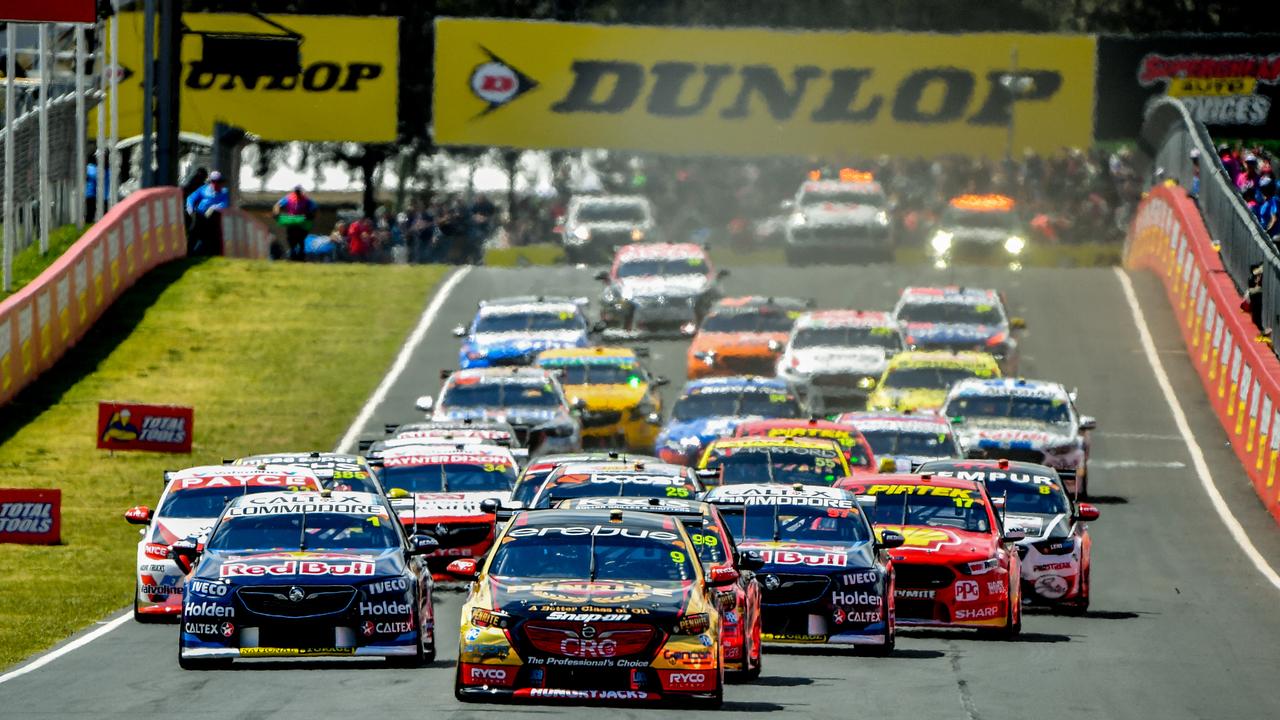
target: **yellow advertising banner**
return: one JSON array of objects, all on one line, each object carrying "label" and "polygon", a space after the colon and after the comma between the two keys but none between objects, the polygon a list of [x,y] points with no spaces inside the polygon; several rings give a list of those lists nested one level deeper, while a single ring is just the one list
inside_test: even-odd
[{"label": "yellow advertising banner", "polygon": [[[209,136],[216,121],[238,126],[265,140],[389,142],[397,138],[399,20],[394,18],[288,15],[267,16],[278,28],[246,14],[186,13],[182,20],[189,30],[182,42],[182,53],[180,129]],[[283,74],[266,63],[254,73],[231,74],[208,72],[201,67],[204,33],[240,33],[281,35],[281,27],[300,36],[301,72]],[[120,14],[120,137],[141,135],[144,25],[142,12]]]},{"label": "yellow advertising banner", "polygon": [[[1001,156],[1010,142],[1019,153],[1025,146],[1042,152],[1092,144],[1096,39],[1090,36],[997,33],[958,35],[617,26],[475,19],[439,19],[436,25],[436,68],[433,123],[435,142],[448,145],[498,145],[529,148],[593,147],[671,153],[745,156],[875,154],[932,156],[942,154]],[[1015,94],[1006,89],[1001,76],[1025,77]]]}]

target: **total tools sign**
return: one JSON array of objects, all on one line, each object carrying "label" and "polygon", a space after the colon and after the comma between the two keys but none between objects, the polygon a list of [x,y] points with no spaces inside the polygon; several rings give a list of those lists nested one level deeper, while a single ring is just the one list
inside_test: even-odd
[{"label": "total tools sign", "polygon": [[[200,33],[279,34],[283,31],[247,14],[185,13],[182,20],[191,32],[183,37],[181,83],[181,130],[209,136],[216,121],[239,126],[265,140],[392,142],[397,137],[399,23],[398,18],[285,15],[268,16],[272,22],[300,36],[301,73],[280,72],[265,64],[251,74],[226,74],[207,71],[200,65],[203,49]],[[123,76],[120,86],[120,137],[128,137],[141,134],[144,27],[142,12],[120,14],[120,60]]]},{"label": "total tools sign", "polygon": [[[1088,36],[1009,34],[942,35],[915,33],[793,32],[757,29],[730,30],[620,26],[468,19],[441,19],[436,22],[435,140],[448,145],[500,145],[528,148],[595,147],[657,152],[746,156],[854,153],[1004,155],[1012,117],[1015,147],[1050,152],[1065,146],[1088,146],[1092,139],[1095,39]],[[999,81],[1008,70],[1016,47],[1019,73],[1031,77],[1032,86],[1015,100]]]}]

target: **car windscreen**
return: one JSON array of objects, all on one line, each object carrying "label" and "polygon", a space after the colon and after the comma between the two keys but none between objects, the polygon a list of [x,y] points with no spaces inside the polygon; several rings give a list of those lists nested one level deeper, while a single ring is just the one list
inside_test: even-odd
[{"label": "car windscreen", "polygon": [[835,440],[844,453],[846,460],[851,467],[869,467],[871,463],[869,449],[856,439],[855,435],[847,431],[823,428],[815,429],[801,427],[789,428],[775,428],[744,433],[740,427],[738,431],[738,435],[777,437],[806,437],[823,438]]},{"label": "car windscreen", "polygon": [[565,310],[561,311],[515,313],[502,313],[481,315],[476,321],[474,333],[506,333],[536,331],[585,331],[586,327],[585,319],[580,313]]},{"label": "car windscreen", "polygon": [[481,408],[510,407],[555,407],[561,405],[561,400],[553,385],[549,383],[486,382],[482,383],[454,383],[447,388],[441,401],[442,405],[451,408],[477,407]]},{"label": "car windscreen", "polygon": [[887,373],[882,385],[886,389],[929,389],[944,390],[949,388],[956,382],[967,378],[980,377],[985,378],[992,377],[992,371],[986,368],[930,366],[926,367],[901,367],[892,369]]},{"label": "car windscreen", "polygon": [[791,347],[800,349],[812,347],[846,347],[869,346],[880,347],[891,350],[902,349],[902,340],[895,329],[884,327],[806,327],[796,331],[791,341]]},{"label": "car windscreen", "polygon": [[863,192],[851,190],[816,192],[805,192],[800,199],[800,204],[804,206],[810,206],[826,204],[854,204],[879,206],[884,205],[885,199],[882,194],[874,192]]},{"label": "car windscreen", "polygon": [[984,396],[962,396],[955,397],[947,404],[945,414],[951,417],[978,418],[996,418],[1034,421],[1044,423],[1069,425],[1071,421],[1069,406],[1065,399],[1046,397]]},{"label": "car windscreen", "polygon": [[631,364],[576,364],[570,365],[554,366],[561,373],[560,382],[565,385],[585,385],[589,384],[638,386],[644,382],[644,378],[635,366]]},{"label": "car windscreen", "polygon": [[230,501],[243,495],[261,492],[280,492],[281,487],[261,486],[238,487],[196,488],[169,493],[156,515],[162,518],[217,518]]},{"label": "car windscreen", "polygon": [[1038,481],[1033,483],[989,479],[984,482],[990,497],[1005,497],[1005,513],[1044,514],[1065,514],[1070,512],[1070,504],[1065,492],[1060,484],[1046,481]]},{"label": "car windscreen", "polygon": [[577,208],[576,221],[580,223],[601,223],[608,222],[631,223],[641,224],[647,220],[647,214],[643,205],[639,203],[584,203]]},{"label": "car windscreen", "polygon": [[949,207],[944,213],[940,225],[944,228],[962,228],[989,229],[1013,231],[1018,230],[1019,223],[1017,215],[1012,212],[975,211]]},{"label": "car windscreen", "polygon": [[[952,528],[970,532],[990,532],[990,523],[985,504],[978,499],[976,492],[957,489],[941,488],[945,490],[953,490],[954,494],[933,494],[938,488],[919,486],[908,486],[913,492],[895,493],[877,493],[873,520],[875,524],[927,526]],[[916,488],[930,492],[915,492]]]},{"label": "car windscreen", "polygon": [[953,439],[946,433],[939,432],[935,433],[892,430],[864,430],[863,435],[877,457],[896,455],[930,457],[950,457],[956,454]]},{"label": "car windscreen", "polygon": [[735,393],[701,393],[686,395],[678,400],[673,409],[673,418],[679,421],[689,421],[710,417],[743,416],[757,416],[772,419],[793,418],[800,417],[803,411],[797,399],[786,393],[749,392]]},{"label": "car windscreen", "polygon": [[697,578],[692,558],[677,532],[611,524],[606,521],[599,524],[567,524],[563,526],[516,527],[506,533],[495,550],[488,572],[497,577],[651,582],[656,581],[689,582]]},{"label": "car windscreen", "polygon": [[900,321],[919,323],[1001,325],[1006,321],[1002,312],[995,304],[982,304],[947,302],[931,302],[927,303],[910,303],[901,307],[897,316]]},{"label": "car windscreen", "polygon": [[216,528],[208,543],[207,549],[226,552],[263,551],[281,549],[330,550],[377,550],[399,547],[400,543],[394,523],[389,516],[323,512],[251,515],[224,518]]},{"label": "car windscreen", "polygon": [[384,487],[389,491],[398,488],[410,493],[467,492],[486,491],[511,491],[517,476],[513,467],[499,463],[489,465],[454,463],[415,466],[389,466],[384,468],[381,476]]},{"label": "car windscreen", "polygon": [[721,469],[720,484],[776,483],[789,484],[831,485],[839,478],[846,476],[842,455],[834,450],[820,448],[774,447],[714,447],[709,450],[706,460],[707,469]]},{"label": "car windscreen", "polygon": [[652,276],[707,275],[707,264],[702,258],[696,257],[687,258],[655,258],[630,260],[619,264],[616,271],[617,277],[622,278]]},{"label": "car windscreen", "polygon": [[866,520],[857,508],[844,508],[773,504],[747,504],[739,513],[731,514],[725,518],[739,545],[745,541],[770,542],[799,542],[823,544],[843,544],[869,541],[870,533]]},{"label": "car windscreen", "polygon": [[698,557],[704,567],[725,562],[728,558],[725,540],[718,527],[709,522],[701,526],[686,528]]},{"label": "car windscreen", "polygon": [[552,507],[557,502],[568,499],[590,497],[647,497],[693,499],[701,489],[686,478],[678,476],[640,476],[625,474],[610,475],[602,473],[589,475],[566,475],[550,480],[538,494],[534,504],[540,508]]},{"label": "car windscreen", "polygon": [[708,315],[703,322],[701,330],[709,332],[744,333],[788,333],[794,324],[794,319],[789,313],[773,311],[769,312],[757,310],[750,312],[737,311],[712,313]]}]

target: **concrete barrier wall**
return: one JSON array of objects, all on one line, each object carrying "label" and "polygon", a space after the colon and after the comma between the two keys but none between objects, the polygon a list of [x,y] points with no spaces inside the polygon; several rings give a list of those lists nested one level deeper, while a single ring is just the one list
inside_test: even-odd
[{"label": "concrete barrier wall", "polygon": [[1280,523],[1280,486],[1276,484],[1277,458],[1280,453],[1280,363],[1269,345],[1259,341],[1259,333],[1248,313],[1241,309],[1241,296],[1227,274],[1195,203],[1178,187],[1156,187],[1139,206],[1126,241],[1125,264],[1129,269],[1146,268],[1162,279],[1191,359],[1216,414],[1265,507]]}]

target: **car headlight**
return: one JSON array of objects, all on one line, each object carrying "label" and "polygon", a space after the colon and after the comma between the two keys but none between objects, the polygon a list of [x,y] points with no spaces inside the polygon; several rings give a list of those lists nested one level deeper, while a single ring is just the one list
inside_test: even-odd
[{"label": "car headlight", "polygon": [[580,241],[586,241],[590,239],[591,233],[590,229],[584,226],[579,226],[573,230],[573,236]]},{"label": "car headlight", "polygon": [[937,254],[941,254],[947,252],[951,246],[953,237],[952,233],[944,231],[939,231],[934,234],[930,241],[931,246]]},{"label": "car headlight", "polygon": [[631,233],[631,239],[638,242],[645,238],[645,231],[639,228],[634,228]]},{"label": "car headlight", "polygon": [[879,211],[875,217],[876,222],[880,225],[885,226],[889,225],[890,221],[888,213],[884,211]]},{"label": "car headlight", "polygon": [[994,557],[983,560],[965,563],[960,566],[960,569],[967,574],[974,575],[984,574],[997,569],[1001,563],[999,558]]},{"label": "car headlight", "polygon": [[867,376],[859,379],[857,383],[857,388],[866,390],[876,387],[877,379],[873,377]]},{"label": "car headlight", "polygon": [[1004,244],[1004,247],[1009,254],[1017,255],[1021,253],[1025,246],[1025,241],[1021,236],[1014,235],[1007,238]]},{"label": "car headlight", "polygon": [[791,215],[790,220],[791,224],[796,225],[804,225],[808,222],[804,214],[800,212],[796,212]]}]

